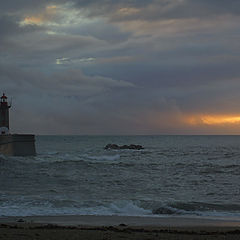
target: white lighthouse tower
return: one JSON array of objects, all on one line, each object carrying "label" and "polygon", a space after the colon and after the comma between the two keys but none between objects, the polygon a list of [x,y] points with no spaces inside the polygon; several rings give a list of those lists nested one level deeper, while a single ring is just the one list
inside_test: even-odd
[{"label": "white lighthouse tower", "polygon": [[11,106],[12,105],[8,105],[7,98],[7,96],[3,93],[2,97],[1,95],[0,106],[0,135],[5,135],[9,134],[9,109]]}]

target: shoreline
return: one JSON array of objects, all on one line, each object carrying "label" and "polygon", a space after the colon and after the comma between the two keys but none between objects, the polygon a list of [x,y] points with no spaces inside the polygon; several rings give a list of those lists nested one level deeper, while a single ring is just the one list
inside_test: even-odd
[{"label": "shoreline", "polygon": [[169,227],[196,227],[194,226],[202,227],[200,226],[206,227],[210,226],[217,227],[221,226],[226,227],[240,227],[240,219],[215,217],[200,217],[172,216],[160,216],[156,217],[142,216],[130,216],[108,215],[58,215],[54,216],[4,216],[0,217],[0,223],[9,224],[21,222],[25,223],[48,224],[54,224],[62,226],[117,226],[123,224],[130,226],[146,226]]},{"label": "shoreline", "polygon": [[0,217],[0,240],[20,239],[37,239],[41,240],[50,239],[69,240],[78,239],[91,240],[89,239],[112,240],[128,239],[133,240],[168,239],[172,240],[183,239],[195,240],[212,239],[224,239],[235,240],[240,239],[240,221],[208,219],[200,218],[162,217],[155,218],[143,217],[109,216],[75,216],[46,216],[12,217]]}]

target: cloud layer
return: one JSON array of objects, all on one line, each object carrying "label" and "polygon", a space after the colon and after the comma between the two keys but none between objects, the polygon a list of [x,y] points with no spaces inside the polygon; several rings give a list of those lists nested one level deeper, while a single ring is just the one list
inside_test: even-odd
[{"label": "cloud layer", "polygon": [[[0,78],[1,90],[14,99],[11,114],[11,124],[13,132],[33,132],[41,134],[240,134],[240,121],[224,121],[224,119],[237,119],[240,115],[239,104],[240,71],[239,67],[240,61],[239,37],[240,3],[234,0],[157,0],[144,1],[78,0],[68,1],[64,0],[24,1],[11,0],[1,4],[0,15]],[[209,124],[205,120],[209,116],[215,124]]]}]

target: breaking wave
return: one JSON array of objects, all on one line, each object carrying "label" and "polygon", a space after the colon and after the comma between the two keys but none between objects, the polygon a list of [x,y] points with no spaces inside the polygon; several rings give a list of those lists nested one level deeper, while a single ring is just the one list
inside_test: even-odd
[{"label": "breaking wave", "polygon": [[[152,216],[229,216],[240,217],[239,191],[238,187],[240,166],[239,161],[240,152],[239,137],[194,137],[160,136],[116,137],[60,136],[42,136],[37,138],[36,145],[39,154],[34,157],[8,157],[0,155],[0,215],[12,216],[41,215],[103,215]],[[122,144],[133,142],[139,142],[146,146],[147,151],[107,151],[103,148],[107,142],[118,142]]]},{"label": "breaking wave", "polygon": [[[99,203],[95,206],[84,206],[74,201],[67,200],[57,201],[50,201],[46,200],[41,202],[37,201],[25,201],[6,204],[6,203],[0,206],[0,216],[22,216],[47,215],[51,216],[56,215],[88,215],[117,216],[139,216],[150,217],[173,216],[184,216],[219,217],[236,217],[240,218],[240,205],[223,205],[200,203],[183,203],[161,204],[153,209],[146,207],[146,203],[144,204],[138,202],[123,200],[101,205]],[[153,204],[149,204],[150,207]]]},{"label": "breaking wave", "polygon": [[77,203],[72,202],[68,201],[65,201],[66,206],[56,207],[52,202],[46,201],[40,204],[35,202],[25,202],[19,205],[16,203],[10,206],[6,205],[0,207],[0,216],[17,216],[50,215],[105,215],[134,216],[152,216],[152,211],[140,207],[135,204],[131,201],[119,201],[112,203],[104,205],[88,207],[76,207]]}]

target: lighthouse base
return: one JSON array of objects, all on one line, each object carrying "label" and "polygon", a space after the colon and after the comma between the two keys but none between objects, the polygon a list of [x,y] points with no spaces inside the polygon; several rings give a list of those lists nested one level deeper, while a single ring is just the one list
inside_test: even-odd
[{"label": "lighthouse base", "polygon": [[0,135],[0,154],[8,155],[13,156],[34,156],[36,155],[35,142],[35,137],[34,135],[26,134],[11,134],[9,135]]}]

